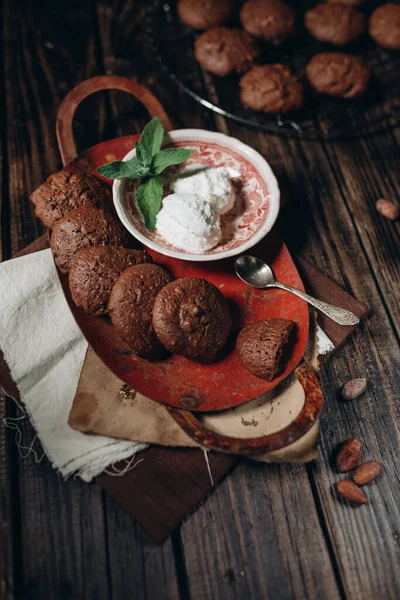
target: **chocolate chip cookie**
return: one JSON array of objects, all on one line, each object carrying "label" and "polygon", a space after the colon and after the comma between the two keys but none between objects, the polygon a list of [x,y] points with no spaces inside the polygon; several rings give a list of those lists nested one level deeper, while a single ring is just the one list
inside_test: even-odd
[{"label": "chocolate chip cookie", "polygon": [[271,382],[276,377],[283,366],[281,362],[283,352],[295,324],[292,320],[276,318],[278,319],[268,319],[251,324],[242,329],[237,339],[236,349],[241,360],[248,370],[256,376]]},{"label": "chocolate chip cookie", "polygon": [[310,34],[315,38],[322,42],[327,42],[334,45],[343,46],[355,41],[364,33],[366,26],[366,21],[364,15],[350,6],[345,6],[338,4],[324,3],[326,4],[319,4],[305,14],[305,25]]},{"label": "chocolate chip cookie", "polygon": [[369,20],[369,35],[382,47],[393,50],[400,50],[400,5],[392,3],[387,3],[377,8],[372,14]]},{"label": "chocolate chip cookie", "polygon": [[179,0],[177,7],[177,11],[180,18],[184,23],[195,29],[204,30],[220,26],[228,20],[234,8],[234,0]]},{"label": "chocolate chip cookie", "polygon": [[82,206],[87,206],[99,208],[106,208],[111,206],[111,194],[109,190],[105,188],[96,176],[89,173],[80,172],[78,173],[73,173],[63,170],[48,177],[44,183],[31,194],[30,199],[35,206],[35,214],[47,228],[52,228],[57,221],[63,217],[69,212]]},{"label": "chocolate chip cookie", "polygon": [[108,310],[107,306],[113,285],[121,273],[128,267],[144,263],[153,263],[152,259],[145,251],[128,249],[116,246],[92,246],[81,250],[77,253],[72,262],[69,275],[69,285],[72,297],[76,305],[81,307],[87,312],[97,315],[106,314]]},{"label": "chocolate chip cookie", "polygon": [[221,28],[210,29],[199,36],[195,43],[195,57],[202,67],[215,74],[221,76],[226,76],[233,72],[242,73],[248,70],[254,63],[259,54],[259,48],[258,44],[250,35],[243,31],[238,29],[231,29]]},{"label": "chocolate chip cookie", "polygon": [[346,98],[355,98],[363,95],[368,87],[370,77],[370,73],[368,68],[360,58],[349,54],[339,53],[322,53],[313,57],[306,67],[306,75],[310,84],[316,91],[333,96],[338,96]]},{"label": "chocolate chip cookie", "polygon": [[270,64],[272,65],[255,66],[247,73],[243,77],[240,82],[240,96],[242,103],[255,110],[262,111],[266,113],[284,113],[292,111],[301,107],[303,103],[303,88],[302,84],[297,77],[292,74],[290,70],[286,65],[278,64]]},{"label": "chocolate chip cookie", "polygon": [[164,345],[170,352],[184,356],[189,359],[200,362],[211,362],[226,343],[232,324],[229,309],[223,295],[216,287],[206,280],[198,278],[183,278],[169,284],[162,289],[155,300],[153,312],[153,326],[158,337]]},{"label": "chocolate chip cookie", "polygon": [[161,359],[166,353],[164,347],[155,334],[152,324],[152,312],[155,299],[160,290],[170,282],[172,278],[168,272],[160,266],[152,264],[143,264],[128,268],[119,276],[114,285],[111,292],[108,308],[112,323],[119,334],[127,343],[135,354],[140,357],[151,360]]},{"label": "chocolate chip cookie", "polygon": [[270,43],[276,45],[280,45],[288,38],[294,35],[295,31],[295,24],[296,20],[294,11],[286,4],[282,1],[278,0],[250,0],[244,4],[240,13],[240,20],[244,29],[250,34],[256,37],[261,38]]},{"label": "chocolate chip cookie", "polygon": [[125,238],[125,233],[117,220],[109,213],[100,209],[84,206],[70,212],[56,223],[53,228],[51,236],[51,247],[56,264],[63,273],[68,273],[74,256],[83,248],[91,246],[118,245],[117,246],[123,245]]}]

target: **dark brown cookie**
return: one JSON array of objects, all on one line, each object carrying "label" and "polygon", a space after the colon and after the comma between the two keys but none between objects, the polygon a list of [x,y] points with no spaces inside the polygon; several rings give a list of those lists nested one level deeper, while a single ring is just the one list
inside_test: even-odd
[{"label": "dark brown cookie", "polygon": [[306,67],[306,75],[312,87],[319,92],[333,96],[338,96],[346,98],[355,98],[363,95],[368,87],[370,77],[370,73],[368,68],[360,58],[352,55],[332,52],[333,53],[322,53],[313,57]]},{"label": "dark brown cookie", "polygon": [[57,265],[63,273],[68,273],[73,259],[79,250],[90,246],[105,245],[123,245],[125,238],[125,233],[120,225],[112,215],[105,211],[90,207],[82,207],[70,212],[55,224],[51,236],[51,248]]},{"label": "dark brown cookie", "polygon": [[231,316],[225,299],[221,292],[208,281],[198,278],[182,278],[167,285],[158,295],[154,304],[153,315],[153,326],[158,337],[164,345],[170,352],[184,356],[189,359],[201,362],[211,362],[226,343],[231,327]]},{"label": "dark brown cookie", "polygon": [[82,249],[77,253],[72,262],[69,275],[69,285],[72,297],[76,305],[81,307],[87,312],[99,315],[106,314],[108,310],[107,306],[113,285],[121,273],[128,267],[144,263],[153,263],[152,259],[145,251],[128,249],[118,246],[93,246]]},{"label": "dark brown cookie", "polygon": [[277,318],[278,319],[268,319],[251,324],[241,330],[237,339],[236,349],[240,358],[248,370],[258,377],[271,382],[279,373],[282,366],[281,361],[283,350],[288,341],[291,332],[294,326],[294,322],[290,320]]},{"label": "dark brown cookie", "polygon": [[286,65],[276,64],[255,66],[240,80],[240,96],[242,103],[255,110],[262,111],[268,113],[285,113],[300,108],[303,103],[303,86],[296,76],[294,76]]},{"label": "dark brown cookie", "polygon": [[234,0],[179,0],[177,7],[177,11],[180,18],[184,23],[195,29],[202,30],[218,27],[227,21],[231,15],[234,7]]},{"label": "dark brown cookie", "polygon": [[128,344],[137,356],[151,360],[156,360],[165,356],[165,349],[155,334],[152,324],[152,314],[155,298],[162,288],[170,282],[172,278],[168,272],[158,265],[145,264],[127,268],[117,279],[112,289],[108,307],[112,323],[120,335]]},{"label": "dark brown cookie", "polygon": [[395,50],[400,50],[400,5],[392,3],[387,3],[377,8],[372,14],[369,20],[369,34],[378,44],[385,48]]},{"label": "dark brown cookie", "polygon": [[243,28],[250,34],[275,45],[280,45],[288,38],[295,34],[295,26],[296,20],[294,11],[290,7],[280,0],[250,0],[244,4],[240,13],[240,18]]},{"label": "dark brown cookie", "polygon": [[366,26],[366,21],[364,15],[353,8],[349,6],[345,6],[338,4],[326,3],[324,4],[319,4],[305,14],[305,25],[310,34],[315,38],[322,42],[326,42],[340,46],[346,45],[358,39],[364,33]]},{"label": "dark brown cookie", "polygon": [[226,76],[233,72],[242,73],[250,69],[259,54],[259,48],[258,44],[250,35],[243,31],[238,29],[230,29],[221,27],[221,28],[210,29],[199,36],[195,43],[195,48],[194,52],[196,60],[207,70],[219,76]]},{"label": "dark brown cookie", "polygon": [[104,209],[111,206],[111,194],[109,190],[105,188],[96,176],[89,173],[70,173],[67,171],[61,171],[48,177],[48,179],[31,194],[30,199],[35,206],[35,214],[47,228],[52,228],[57,221],[63,217],[69,212],[82,206],[87,206]]}]

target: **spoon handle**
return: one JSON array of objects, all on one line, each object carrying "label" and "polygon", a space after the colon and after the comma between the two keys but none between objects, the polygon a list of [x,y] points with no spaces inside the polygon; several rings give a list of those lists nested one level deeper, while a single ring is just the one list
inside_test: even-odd
[{"label": "spoon handle", "polygon": [[342,325],[355,325],[359,323],[359,319],[352,312],[334,305],[329,304],[319,300],[293,287],[281,282],[276,281],[274,284],[267,287],[277,287],[292,293],[303,299],[336,322]]}]

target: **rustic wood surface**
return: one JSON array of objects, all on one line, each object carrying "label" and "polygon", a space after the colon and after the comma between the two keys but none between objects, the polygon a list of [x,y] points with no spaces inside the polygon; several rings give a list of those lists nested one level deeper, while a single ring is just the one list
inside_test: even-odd
[{"label": "rustic wood surface", "polygon": [[[63,482],[45,459],[37,465],[34,453],[22,459],[14,443],[14,432],[6,429],[2,419],[19,414],[11,401],[0,403],[0,599],[112,598],[210,600],[248,597],[253,600],[326,599],[346,598],[355,600],[396,599],[400,596],[400,508],[399,443],[400,356],[400,224],[387,221],[375,213],[374,202],[381,196],[399,202],[400,178],[399,130],[351,142],[309,143],[272,137],[218,118],[183,94],[162,74],[153,58],[142,26],[147,3],[130,0],[83,0],[55,1],[6,0],[2,1],[0,65],[3,83],[0,110],[1,254],[3,261],[35,239],[43,231],[27,198],[32,189],[61,166],[55,135],[55,115],[61,99],[77,82],[97,74],[115,74],[136,78],[156,93],[177,127],[201,127],[228,132],[253,146],[270,161],[290,199],[281,216],[281,228],[289,248],[307,258],[371,308],[371,316],[323,368],[321,378],[327,401],[322,421],[321,457],[315,466],[271,466],[242,463],[163,546],[158,546],[96,486],[89,486],[75,479]],[[140,130],[147,116],[130,97],[116,91],[87,99],[78,112],[74,129],[81,149],[108,138]],[[339,502],[332,496],[332,485],[339,479],[330,466],[330,455],[337,442],[354,435],[363,441],[365,458],[383,461],[383,477],[366,488],[370,503],[355,510]],[[347,404],[339,401],[336,394],[342,382],[357,376],[369,378],[369,388],[362,398]],[[29,445],[35,435],[27,421],[22,424],[24,444]]]}]

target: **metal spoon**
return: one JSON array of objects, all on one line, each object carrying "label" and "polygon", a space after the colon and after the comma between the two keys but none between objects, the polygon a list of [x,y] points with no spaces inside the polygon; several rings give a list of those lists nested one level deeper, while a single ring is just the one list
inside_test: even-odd
[{"label": "metal spoon", "polygon": [[342,325],[355,325],[359,323],[359,319],[351,312],[342,308],[323,302],[291,286],[276,280],[270,267],[260,259],[248,255],[244,255],[235,260],[235,269],[237,276],[250,286],[260,289],[265,289],[275,287],[291,292],[306,301],[336,322]]}]

